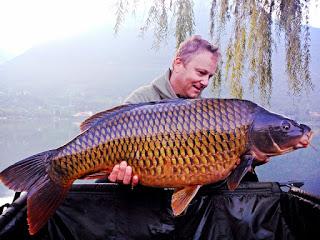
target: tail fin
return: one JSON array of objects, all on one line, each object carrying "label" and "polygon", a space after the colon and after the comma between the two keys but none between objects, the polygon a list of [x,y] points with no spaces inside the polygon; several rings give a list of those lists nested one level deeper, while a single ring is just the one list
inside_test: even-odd
[{"label": "tail fin", "polygon": [[36,233],[39,229],[45,225],[47,221],[53,214],[56,209],[65,197],[69,188],[58,184],[51,180],[47,172],[47,168],[56,150],[45,151],[25,159],[9,167],[0,173],[0,180],[11,189],[17,191],[27,191],[27,212],[29,228],[29,233],[32,235]]}]

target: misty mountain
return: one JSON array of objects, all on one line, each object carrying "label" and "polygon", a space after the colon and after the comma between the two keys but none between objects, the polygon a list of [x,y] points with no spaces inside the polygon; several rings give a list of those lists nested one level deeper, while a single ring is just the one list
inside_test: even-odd
[{"label": "misty mountain", "polygon": [[[174,47],[159,51],[151,49],[152,43],[146,47],[145,40],[134,36],[138,34],[123,32],[120,38],[102,29],[100,31],[92,32],[70,39],[40,46],[30,49],[23,54],[5,63],[0,66],[0,78],[2,86],[0,88],[0,109],[9,107],[29,109],[44,108],[48,105],[69,106],[75,111],[77,106],[86,110],[100,110],[115,104],[119,104],[130,92],[138,86],[150,81],[165,70],[168,66]],[[21,95],[28,98],[18,104]],[[39,102],[35,106],[33,102]]]},{"label": "misty mountain", "polygon": [[[112,32],[105,29],[100,29],[67,40],[53,42],[32,48],[21,55],[0,65],[0,110],[11,108],[23,110],[29,112],[35,110],[66,108],[66,112],[93,110],[97,111],[119,103],[133,90],[139,86],[149,82],[169,67],[175,50],[175,39],[168,39],[169,44],[157,50],[152,48],[153,37],[147,34],[144,38],[139,37],[135,29],[128,28],[122,31],[118,36],[114,36]],[[277,52],[273,54],[273,73],[274,77],[272,101],[280,108],[286,108],[288,94],[282,94],[287,92],[287,87],[281,79],[286,79],[285,69],[284,46],[279,43]],[[320,71],[318,65],[320,58],[319,54],[320,50],[320,29],[310,28],[312,41],[310,49],[312,54],[311,71],[312,77],[316,90],[311,93],[311,98],[319,98]],[[315,104],[309,108],[319,107]],[[249,94],[247,98],[252,98]],[[51,112],[57,110],[47,110]]]},{"label": "misty mountain", "polygon": [[[161,73],[161,63],[165,64],[166,60],[154,57],[155,53],[151,51],[142,50],[142,39],[136,38],[131,38],[130,42],[126,36],[118,38],[103,31],[99,31],[62,42],[56,42],[31,49],[20,56],[0,66],[0,79],[13,89],[33,91],[33,93],[43,95],[52,94],[52,90],[55,90],[54,94],[60,95],[60,91],[72,92],[85,91],[87,92],[99,90],[107,95],[118,96],[122,92],[124,87],[130,91],[128,88],[131,84],[135,85],[132,71],[141,71],[142,75],[134,74],[141,79],[141,75],[146,77],[148,71],[152,74],[157,69]],[[169,56],[171,53],[166,54],[162,51],[162,56]]]}]

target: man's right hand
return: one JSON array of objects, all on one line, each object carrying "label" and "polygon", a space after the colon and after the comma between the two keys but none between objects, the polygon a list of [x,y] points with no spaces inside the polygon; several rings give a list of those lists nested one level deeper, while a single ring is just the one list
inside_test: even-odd
[{"label": "man's right hand", "polygon": [[132,170],[131,166],[128,166],[126,161],[122,161],[120,164],[116,164],[108,177],[109,181],[114,182],[120,182],[127,185],[131,183],[132,187],[136,186],[137,185],[139,180],[137,175],[132,176]]}]

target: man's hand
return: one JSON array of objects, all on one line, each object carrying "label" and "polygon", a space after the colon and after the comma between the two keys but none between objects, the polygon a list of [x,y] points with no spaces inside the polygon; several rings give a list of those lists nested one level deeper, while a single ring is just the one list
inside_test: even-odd
[{"label": "man's hand", "polygon": [[113,169],[108,178],[111,182],[121,182],[126,185],[131,183],[132,187],[136,186],[137,185],[139,180],[137,175],[132,176],[132,170],[131,166],[128,166],[126,162],[127,161],[123,161],[119,164],[116,164]]}]

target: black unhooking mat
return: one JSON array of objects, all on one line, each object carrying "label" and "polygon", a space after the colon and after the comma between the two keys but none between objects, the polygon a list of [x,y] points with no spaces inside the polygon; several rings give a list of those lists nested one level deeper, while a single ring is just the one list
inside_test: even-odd
[{"label": "black unhooking mat", "polygon": [[45,227],[34,236],[30,236],[27,230],[25,197],[20,197],[0,218],[0,239],[49,239],[56,240],[65,239],[69,240],[90,239],[224,239],[319,239],[320,233],[320,205],[318,197],[309,196],[299,191],[283,192],[277,183],[262,183],[248,182],[242,184],[233,192],[227,190],[223,187],[219,188],[208,186],[202,187],[183,215],[178,217],[173,217],[170,205],[172,190],[137,187],[132,191],[130,187],[111,184],[75,184],[65,200]]}]

